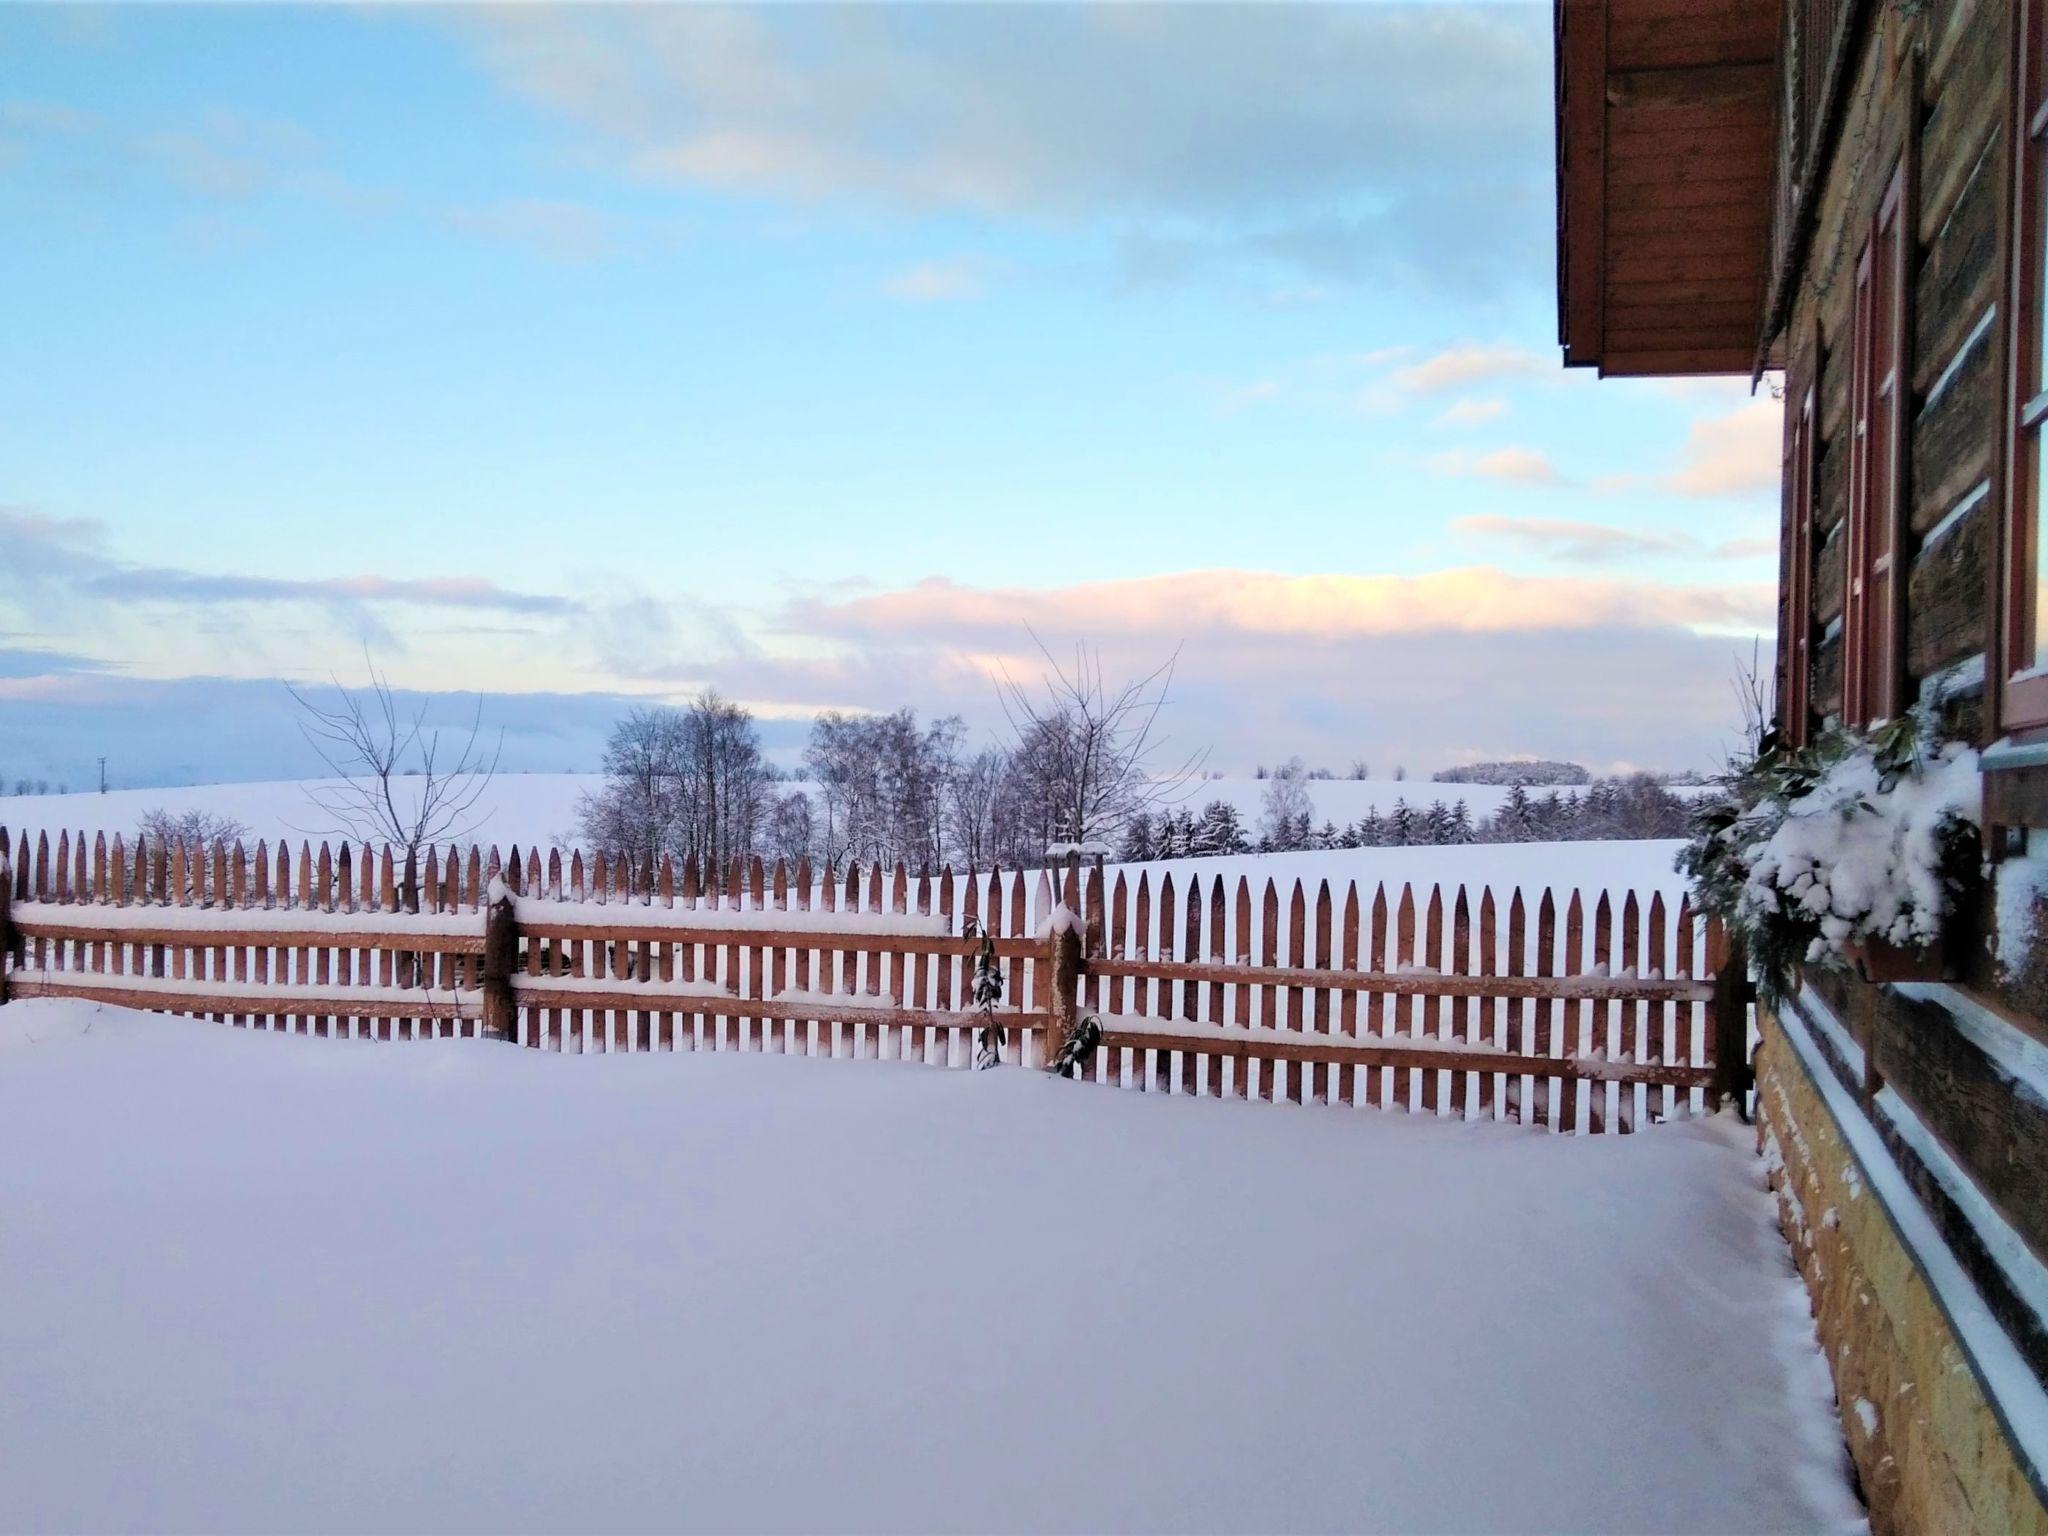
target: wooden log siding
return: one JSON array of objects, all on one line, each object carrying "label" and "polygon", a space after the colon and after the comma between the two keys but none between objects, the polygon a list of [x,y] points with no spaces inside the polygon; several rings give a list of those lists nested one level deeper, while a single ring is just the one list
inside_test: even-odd
[{"label": "wooden log siding", "polygon": [[[1736,1077],[1717,1073],[1715,1011],[1742,990],[1735,979],[1719,989],[1707,963],[1723,946],[1687,905],[1621,892],[1359,888],[1125,871],[988,874],[735,863],[722,871],[526,849],[432,848],[419,859],[417,910],[403,910],[402,856],[367,847],[129,845],[119,836],[17,837],[0,830],[0,946],[12,946],[0,998],[74,997],[270,1030],[384,1040],[484,1035],[487,1008],[519,1045],[565,1053],[727,1050],[888,1059],[963,1069],[974,1060],[969,921],[990,928],[1005,978],[1006,1061],[1036,1066],[1050,1015],[1098,1017],[1104,1034],[1083,1078],[1171,1094],[1386,1107],[1451,1118],[1501,1120],[1575,1131],[1623,1131],[1701,1110]],[[1047,922],[1057,891],[1087,935],[1078,975],[1056,965]],[[507,897],[495,951],[487,942],[496,881]]]}]

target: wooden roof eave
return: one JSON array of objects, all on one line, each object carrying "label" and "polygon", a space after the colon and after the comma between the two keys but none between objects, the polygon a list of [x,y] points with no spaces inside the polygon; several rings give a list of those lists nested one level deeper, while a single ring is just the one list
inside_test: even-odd
[{"label": "wooden roof eave", "polygon": [[1566,367],[1598,366],[1604,335],[1604,294],[1605,120],[1607,0],[1555,0],[1555,104],[1558,129],[1558,239],[1559,337]]},{"label": "wooden roof eave", "polygon": [[[1759,0],[1554,0],[1558,333],[1565,366],[1593,366],[1604,376],[1736,375],[1748,372],[1767,285],[1770,137],[1780,58],[1775,15],[1748,9]],[[1672,24],[1673,4],[1698,22],[1691,30]]]}]

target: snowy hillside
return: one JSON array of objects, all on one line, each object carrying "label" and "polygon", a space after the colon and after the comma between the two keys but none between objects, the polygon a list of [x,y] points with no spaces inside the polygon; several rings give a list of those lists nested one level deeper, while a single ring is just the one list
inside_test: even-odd
[{"label": "snowy hillside", "polygon": [[[306,781],[271,781],[65,795],[0,797],[0,825],[15,830],[132,830],[144,813],[157,807],[176,812],[198,807],[233,817],[261,838],[320,836],[333,832],[329,821],[308,798]],[[578,798],[603,784],[599,774],[499,774],[477,808],[474,841],[530,844],[575,841]],[[1401,800],[1418,809],[1440,800],[1447,806],[1463,799],[1475,820],[1495,812],[1511,792],[1499,786],[1438,784],[1412,780],[1304,780],[1317,824],[1327,821],[1343,826],[1376,811],[1385,815]],[[1177,791],[1178,803],[1196,811],[1213,799],[1235,805],[1247,827],[1256,828],[1268,783],[1251,777],[1193,781]]]},{"label": "snowy hillside", "polygon": [[[1659,890],[1674,904],[1683,886],[1672,866],[1678,843],[1666,841],[1588,841],[1584,842],[1388,847],[1179,859],[1123,868],[1173,874],[1184,885],[1189,874],[1247,876],[1256,887],[1266,881],[1344,884],[1491,885],[1497,890],[1554,888]],[[174,811],[199,808],[236,817],[258,837],[318,840],[328,829],[299,780],[61,796],[0,798],[0,825],[10,833],[72,830],[132,832],[142,814],[159,806]],[[576,842],[576,800],[602,781],[595,775],[499,775],[479,809],[475,842],[526,846]],[[1307,786],[1321,816],[1340,821],[1363,816],[1370,807],[1391,808],[1398,798],[1444,786],[1386,781],[1310,781]],[[1216,780],[1198,786],[1203,797],[1229,796],[1254,821],[1263,784],[1256,780]],[[1495,802],[1508,791],[1484,786],[1454,786]]]}]

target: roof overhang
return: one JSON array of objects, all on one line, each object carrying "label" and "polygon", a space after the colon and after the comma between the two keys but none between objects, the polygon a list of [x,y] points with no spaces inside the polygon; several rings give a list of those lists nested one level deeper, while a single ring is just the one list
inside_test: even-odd
[{"label": "roof overhang", "polygon": [[1753,365],[1767,275],[1780,7],[1765,0],[1554,0],[1559,336],[1567,366],[1595,366],[1603,376],[1750,374]]}]

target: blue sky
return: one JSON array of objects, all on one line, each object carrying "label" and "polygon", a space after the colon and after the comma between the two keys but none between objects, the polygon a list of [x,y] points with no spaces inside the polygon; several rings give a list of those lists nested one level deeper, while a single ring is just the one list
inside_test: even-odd
[{"label": "blue sky", "polygon": [[524,767],[580,766],[617,701],[717,687],[756,706],[788,743],[817,706],[954,708],[995,729],[994,673],[1031,668],[1032,640],[1099,643],[1114,669],[1184,648],[1175,730],[1231,769],[1292,754],[1432,767],[1473,752],[1571,755],[1598,764],[1703,762],[1728,733],[1730,660],[1769,619],[1777,406],[1739,383],[1598,383],[1555,364],[1547,5],[1346,7],[0,10],[0,503],[0,772],[80,777],[102,750],[137,779],[287,771],[294,759],[284,680],[357,673],[364,643],[406,688],[486,692]]}]

